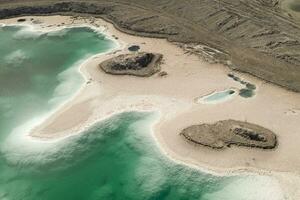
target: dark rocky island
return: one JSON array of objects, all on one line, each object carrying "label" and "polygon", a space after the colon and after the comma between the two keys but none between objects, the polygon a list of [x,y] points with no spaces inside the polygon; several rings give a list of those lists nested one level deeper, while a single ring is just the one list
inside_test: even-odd
[{"label": "dark rocky island", "polygon": [[160,71],[160,62],[162,58],[162,54],[158,54],[141,52],[140,53],[130,54],[122,54],[104,61],[99,65],[101,69],[107,73],[115,75],[132,75],[136,76],[147,77],[152,75]]},{"label": "dark rocky island", "polygon": [[225,121],[220,121],[213,124],[207,124],[193,125],[184,129],[180,134],[186,139],[194,144],[198,144],[206,146],[217,149],[221,149],[232,145],[250,147],[265,149],[272,149],[276,147],[277,143],[277,139],[275,134],[271,131],[263,127],[253,124],[246,122],[231,120],[223,120]]}]

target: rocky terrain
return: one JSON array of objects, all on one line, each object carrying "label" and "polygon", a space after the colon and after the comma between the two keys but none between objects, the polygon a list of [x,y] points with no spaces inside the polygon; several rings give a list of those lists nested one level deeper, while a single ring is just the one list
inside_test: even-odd
[{"label": "rocky terrain", "polygon": [[[75,0],[71,1],[45,0],[0,0],[0,18],[7,18],[24,15],[48,15],[57,14],[80,15],[92,15],[112,22],[120,30],[132,34],[145,36],[166,38],[185,49],[189,53],[194,53],[212,62],[221,62],[236,70],[242,71],[297,92],[300,92],[300,20],[281,6],[283,2],[288,0],[172,0],[96,0],[92,1]],[[293,13],[299,12],[294,8]]]},{"label": "rocky terrain", "polygon": [[100,68],[107,73],[117,75],[132,75],[136,76],[147,77],[152,75],[160,71],[160,62],[162,58],[162,54],[157,54],[141,52],[140,53],[130,54],[122,54],[115,57],[109,59],[99,64]]},{"label": "rocky terrain", "polygon": [[245,122],[238,121],[232,120],[225,120],[213,124],[209,124],[193,125],[184,129],[180,134],[186,139],[194,144],[198,144],[206,146],[213,148],[220,149],[233,145],[251,147],[266,149],[272,149],[276,147],[277,143],[276,135],[269,130],[257,125]]},{"label": "rocky terrain", "polygon": [[299,20],[300,20],[300,1],[298,0],[281,0],[280,2],[280,6],[291,18],[295,18]]}]

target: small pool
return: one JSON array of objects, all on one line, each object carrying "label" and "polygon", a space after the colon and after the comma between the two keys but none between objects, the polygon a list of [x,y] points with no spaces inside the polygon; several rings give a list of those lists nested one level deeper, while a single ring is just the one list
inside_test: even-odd
[{"label": "small pool", "polygon": [[255,94],[254,90],[248,88],[244,88],[239,90],[239,95],[244,98],[249,98],[254,96]]},{"label": "small pool", "polygon": [[229,72],[228,77],[234,80],[235,81],[236,81],[245,86],[245,87],[239,90],[239,96],[243,97],[244,98],[249,98],[254,96],[255,94],[256,86],[253,84],[241,79],[241,78],[231,73],[230,74]]},{"label": "small pool", "polygon": [[234,89],[229,89],[222,91],[214,92],[208,95],[201,97],[196,100],[198,104],[199,103],[217,103],[221,101],[225,101],[231,98],[236,92]]}]

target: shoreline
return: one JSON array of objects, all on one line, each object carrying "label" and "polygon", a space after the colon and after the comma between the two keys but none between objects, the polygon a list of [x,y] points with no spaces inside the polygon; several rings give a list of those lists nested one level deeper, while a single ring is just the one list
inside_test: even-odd
[{"label": "shoreline", "polygon": [[[199,105],[194,103],[194,99],[200,96],[209,94],[214,91],[222,91],[232,87],[241,88],[241,85],[227,78],[228,68],[219,64],[209,64],[192,55],[185,55],[183,50],[168,42],[164,39],[143,38],[136,36],[130,36],[113,29],[113,25],[102,20],[96,19],[109,28],[104,31],[104,35],[116,35],[123,44],[123,50],[115,54],[127,52],[125,48],[128,44],[140,44],[143,50],[161,50],[166,58],[166,62],[162,65],[162,69],[167,69],[169,75],[164,78],[153,76],[148,78],[130,77],[117,77],[103,73],[98,67],[98,63],[112,56],[112,52],[93,56],[83,62],[78,68],[85,81],[92,79],[92,82],[88,85],[84,83],[74,96],[66,101],[38,126],[33,129],[37,133],[31,132],[29,137],[44,141],[59,140],[85,130],[93,124],[122,112],[133,111],[157,111],[161,113],[158,121],[152,125],[151,134],[161,152],[174,162],[197,168],[203,171],[215,172],[219,171],[226,174],[255,173],[269,174],[282,172],[295,174],[299,174],[299,171],[288,170],[280,165],[274,164],[270,166],[262,167],[263,162],[259,164],[251,163],[247,166],[244,160],[250,156],[262,153],[263,160],[271,154],[278,154],[277,150],[267,152],[248,148],[234,148],[223,151],[216,151],[184,143],[185,141],[177,135],[179,129],[193,123],[217,121],[227,117],[245,120],[247,116],[240,115],[240,111],[234,111],[222,108],[228,107],[236,108],[236,104],[249,110],[247,103],[254,102],[254,108],[260,108],[269,101],[262,101],[264,97],[270,95],[288,97],[284,100],[298,108],[297,100],[300,100],[300,95],[291,92],[244,74],[235,73],[257,85],[257,93],[254,98],[244,99],[235,95],[230,100],[212,105]],[[88,112],[91,116],[79,118],[80,124],[76,127],[69,129],[61,125],[58,121],[68,121],[68,116],[74,115],[74,106],[79,106],[79,110],[88,108]],[[47,24],[52,20],[67,20],[71,17],[61,16],[39,17],[34,18],[43,18]],[[211,161],[225,156],[227,163],[217,164]],[[281,106],[280,110],[286,110],[285,102],[276,100],[275,105]],[[262,118],[255,120],[265,125],[271,121]],[[298,120],[293,118],[294,128],[290,132],[297,130],[297,124]],[[174,50],[174,55],[166,54],[169,50]],[[231,154],[241,152],[237,157],[232,157]],[[281,132],[274,130],[280,135],[279,144],[282,136]],[[178,84],[179,89],[174,88],[174,84]],[[213,113],[215,116],[204,117]],[[295,167],[299,164],[300,160],[297,160]],[[90,94],[97,90],[98,94]],[[163,83],[166,88],[160,88]],[[277,113],[275,108],[271,113]],[[8,19],[14,21],[19,18]],[[185,81],[190,81],[189,83],[184,85]],[[244,162],[239,162],[241,157]],[[98,108],[100,104],[104,108]],[[194,157],[186,156],[194,154]],[[58,133],[52,130],[59,130]],[[204,83],[209,83],[204,87]],[[220,109],[224,111],[218,113]],[[231,116],[227,114],[233,112]],[[152,89],[150,93],[148,89]],[[181,149],[183,153],[179,153]]]},{"label": "shoreline", "polygon": [[[64,29],[73,28],[89,28],[94,31],[103,35],[114,42],[113,46],[107,51],[102,53],[98,53],[93,55],[87,55],[83,58],[82,58],[75,63],[74,66],[76,70],[80,75],[83,80],[78,89],[76,89],[76,92],[70,96],[65,100],[57,104],[52,110],[47,113],[37,117],[42,119],[38,122],[38,124],[42,124],[50,118],[55,115],[63,111],[66,106],[76,99],[85,88],[86,84],[89,80],[89,76],[83,72],[83,71],[86,66],[86,64],[97,57],[113,53],[124,48],[122,43],[117,42],[112,36],[106,33],[105,32],[104,34],[105,30],[100,29],[104,27],[97,27],[90,24],[75,25],[46,28],[38,27],[40,26],[26,23],[19,24],[15,23],[10,24],[0,23],[1,28],[2,27],[9,26],[16,26],[27,27],[33,30],[33,31],[37,31],[45,33],[60,31]],[[33,139],[36,137],[36,138],[43,139],[42,137],[34,136]],[[33,125],[30,131],[35,128],[36,125]],[[32,136],[29,133],[28,136]],[[64,138],[58,138],[59,140]],[[77,134],[79,133],[74,133]],[[55,138],[50,138],[53,139]]]}]

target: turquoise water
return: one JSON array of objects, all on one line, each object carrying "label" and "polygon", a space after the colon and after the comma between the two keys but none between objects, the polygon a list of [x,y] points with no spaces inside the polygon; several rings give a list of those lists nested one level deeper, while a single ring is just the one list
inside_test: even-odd
[{"label": "turquoise water", "polygon": [[51,147],[57,149],[48,154],[44,154],[42,159],[33,158],[29,161],[27,156],[19,160],[17,164],[11,164],[10,168],[1,166],[2,173],[0,192],[9,199],[42,199],[48,200],[56,199],[85,200],[104,199],[113,199],[117,200],[126,199],[148,199],[191,200],[195,199],[208,200],[239,200],[276,199],[277,186],[272,186],[272,180],[266,177],[254,176],[243,176],[221,177],[212,176],[172,162],[162,156],[155,144],[149,132],[151,122],[157,117],[153,114],[132,112],[120,114],[110,119],[97,124],[80,136],[74,136]]},{"label": "turquoise water", "polygon": [[225,100],[231,96],[235,94],[235,91],[231,89],[223,91],[213,93],[213,94],[203,97],[202,100],[205,102],[211,103],[212,102],[216,102],[218,101]]},{"label": "turquoise water", "polygon": [[67,99],[70,95],[75,93],[78,88],[83,82],[83,78],[77,71],[81,60],[92,54],[103,52],[112,47],[113,43],[102,35],[95,32],[87,28],[78,28],[66,29],[59,31],[46,33],[33,31],[28,27],[5,26],[0,29],[0,41],[1,39],[0,51],[0,139],[12,130],[12,128],[33,117],[49,111],[59,103]]},{"label": "turquoise water", "polygon": [[0,146],[1,150],[0,159],[0,200],[7,200],[142,200],[146,199],[155,200],[274,200],[283,199],[278,183],[271,177],[251,175],[244,175],[225,177],[211,175],[173,162],[161,154],[151,135],[151,126],[157,119],[157,114],[133,112],[123,113],[98,123],[81,134],[53,142],[34,140],[24,135],[27,122],[36,117],[45,114],[74,94],[83,81],[77,70],[78,64],[89,55],[106,51],[114,46],[113,42],[88,28],[72,28],[50,33],[39,33],[20,27],[1,27],[0,32],[0,100],[0,135],[1,139]]}]

